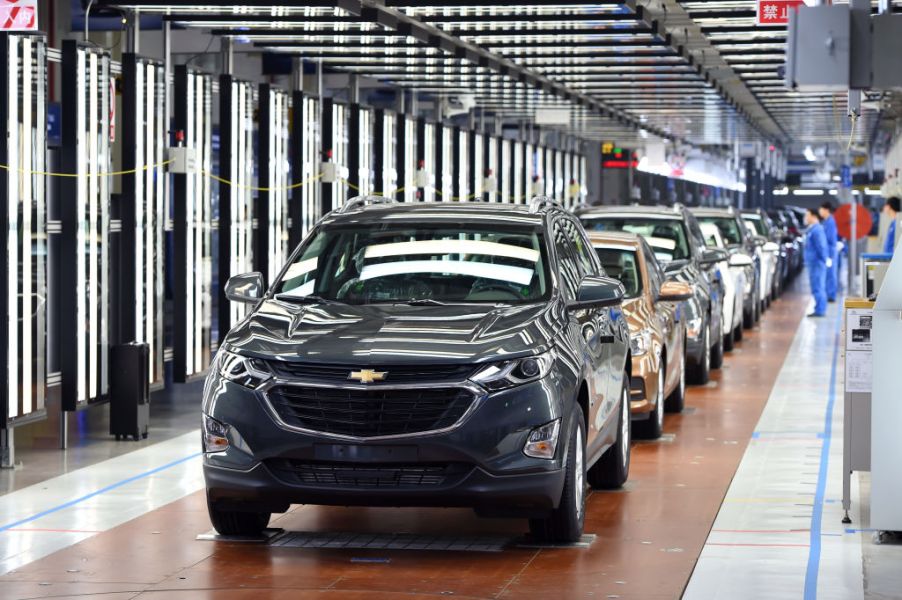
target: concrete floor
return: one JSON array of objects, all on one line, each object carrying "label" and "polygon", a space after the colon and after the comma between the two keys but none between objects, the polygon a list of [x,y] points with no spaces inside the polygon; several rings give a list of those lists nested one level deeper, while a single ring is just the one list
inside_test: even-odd
[{"label": "concrete floor", "polygon": [[[68,466],[19,451],[25,466],[0,500],[0,588],[0,598],[79,597],[98,594],[105,598],[421,598],[441,596],[476,598],[678,598],[685,592],[687,598],[899,598],[900,545],[873,545],[859,501],[848,532],[840,523],[841,402],[829,404],[836,319],[806,320],[807,296],[795,289],[776,302],[760,326],[744,340],[708,386],[690,389],[686,413],[667,417],[662,441],[635,445],[630,480],[623,492],[591,494],[585,531],[598,537],[585,548],[549,549],[524,546],[524,521],[480,520],[464,510],[295,507],[272,521],[274,526],[311,535],[280,538],[285,545],[245,544],[195,540],[211,528],[205,510],[196,429],[178,436],[177,427],[192,428],[198,400],[189,394],[173,413],[168,439],[152,430],[148,443],[87,440],[84,456]],[[324,536],[347,541],[344,548],[299,548],[300,543],[321,543]],[[437,549],[414,551],[387,547],[414,538]],[[23,487],[18,484],[26,474],[41,482]],[[865,480],[856,491],[866,497]],[[471,550],[446,549],[470,544]],[[378,538],[395,536],[383,546]]]}]

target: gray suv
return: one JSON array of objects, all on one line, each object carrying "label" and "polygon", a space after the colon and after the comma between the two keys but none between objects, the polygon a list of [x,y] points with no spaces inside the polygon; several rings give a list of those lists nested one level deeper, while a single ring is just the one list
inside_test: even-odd
[{"label": "gray suv", "polygon": [[423,203],[397,204],[374,198],[359,198],[323,218],[300,245],[267,291],[260,273],[231,277],[225,289],[230,301],[252,303],[253,309],[225,337],[206,382],[203,403],[204,470],[209,513],[214,526],[221,534],[253,535],[265,528],[272,513],[286,511],[290,504],[474,507],[480,515],[526,517],[536,538],[563,542],[578,540],[583,530],[587,484],[599,488],[618,488],[627,480],[630,460],[629,331],[619,307],[624,293],[620,282],[606,277],[579,221],[552,202],[539,198],[530,205]]}]

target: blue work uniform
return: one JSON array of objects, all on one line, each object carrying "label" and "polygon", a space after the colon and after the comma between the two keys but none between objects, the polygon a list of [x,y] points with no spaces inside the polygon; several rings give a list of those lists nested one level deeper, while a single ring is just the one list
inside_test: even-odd
[{"label": "blue work uniform", "polygon": [[835,301],[837,293],[838,283],[838,267],[839,265],[837,247],[838,239],[838,229],[834,218],[831,214],[822,223],[826,240],[828,255],[833,263],[827,268],[826,277],[826,294],[829,302]]},{"label": "blue work uniform", "polygon": [[884,244],[884,253],[890,254],[894,253],[895,245],[896,221],[897,220],[893,219],[887,232],[886,238]]},{"label": "blue work uniform", "polygon": [[806,241],[804,255],[805,265],[808,272],[811,291],[815,301],[814,315],[824,315],[826,311],[827,300],[826,289],[826,263],[829,256],[825,232],[822,224],[818,223],[810,226],[806,232]]}]

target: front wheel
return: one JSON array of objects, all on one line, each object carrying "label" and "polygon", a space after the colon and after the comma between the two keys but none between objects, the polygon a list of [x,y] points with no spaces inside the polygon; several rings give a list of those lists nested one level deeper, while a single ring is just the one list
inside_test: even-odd
[{"label": "front wheel", "polygon": [[630,402],[630,393],[628,379],[624,374],[621,396],[621,403],[617,425],[617,436],[614,443],[588,471],[588,481],[593,488],[604,489],[618,489],[627,481],[629,473],[631,449]]},{"label": "front wheel", "polygon": [[581,538],[585,521],[586,485],[585,447],[586,440],[584,418],[581,409],[577,408],[576,422],[569,440],[566,461],[564,486],[559,504],[546,518],[534,518],[529,520],[530,534],[539,541],[562,543],[575,543]]},{"label": "front wheel", "polygon": [[700,385],[707,384],[710,378],[711,361],[710,330],[710,321],[706,326],[702,341],[702,355],[697,363],[693,366],[690,379],[692,383]]},{"label": "front wheel", "polygon": [[650,413],[647,420],[641,421],[637,421],[634,426],[639,437],[652,440],[659,439],[663,432],[665,394],[666,366],[663,360],[660,360],[657,381],[657,387],[654,408]]},{"label": "front wheel", "polygon": [[683,411],[685,403],[686,384],[685,348],[683,353],[683,357],[680,363],[680,379],[677,387],[667,398],[665,403],[666,411],[673,413],[679,413]]},{"label": "front wheel", "polygon": [[[712,349],[710,363],[710,367],[713,369],[719,369],[722,367],[724,359],[724,336],[720,335],[717,340],[717,342]],[[721,325],[721,330],[723,329],[723,325]]]},{"label": "front wheel", "polygon": [[221,535],[250,536],[260,536],[270,521],[271,513],[265,512],[247,512],[224,510],[217,508],[208,497],[207,504],[209,516],[214,529]]}]

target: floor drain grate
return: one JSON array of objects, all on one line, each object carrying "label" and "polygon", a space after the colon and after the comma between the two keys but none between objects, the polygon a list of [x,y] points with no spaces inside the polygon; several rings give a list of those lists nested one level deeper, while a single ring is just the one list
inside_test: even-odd
[{"label": "floor drain grate", "polygon": [[459,551],[474,552],[501,552],[512,543],[513,538],[493,536],[444,536],[415,534],[320,532],[288,532],[278,529],[267,530],[262,536],[222,536],[213,531],[197,536],[196,540],[238,543],[257,543],[273,547],[302,548],[393,550]]},{"label": "floor drain grate", "polygon": [[488,552],[500,552],[511,543],[511,538],[484,536],[445,536],[410,534],[376,534],[325,532],[289,532],[269,542],[270,546],[298,548],[361,549],[386,550],[414,550]]}]

